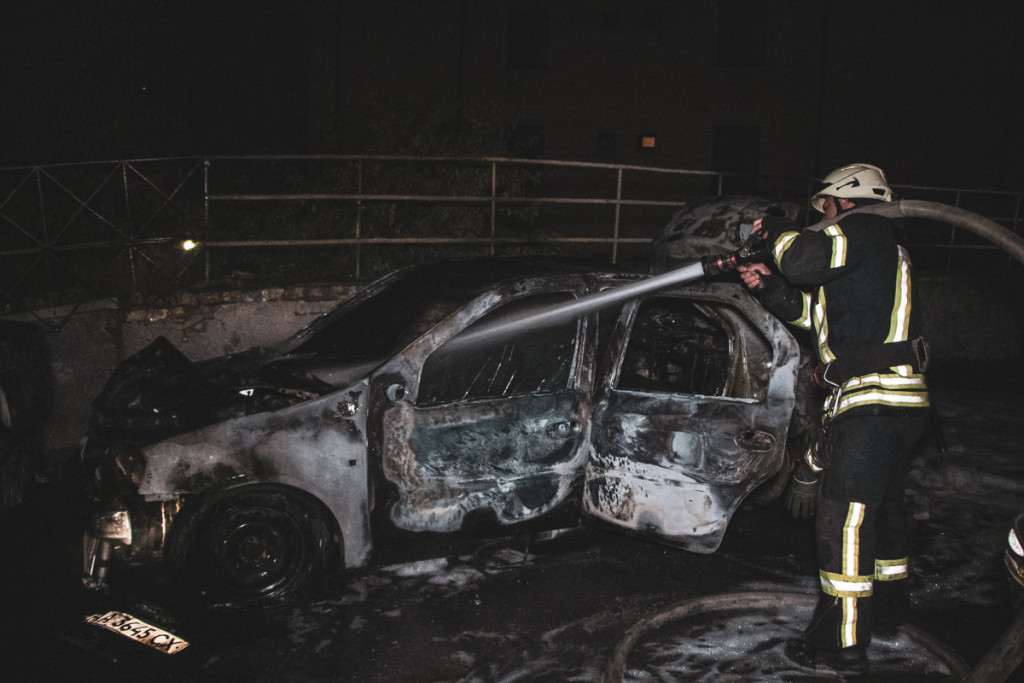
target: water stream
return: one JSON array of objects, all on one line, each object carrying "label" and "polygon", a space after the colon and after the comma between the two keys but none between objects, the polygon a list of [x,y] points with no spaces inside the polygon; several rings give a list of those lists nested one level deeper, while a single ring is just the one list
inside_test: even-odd
[{"label": "water stream", "polygon": [[701,279],[706,275],[701,262],[695,262],[677,269],[632,283],[593,294],[566,303],[538,308],[480,326],[471,328],[450,342],[458,347],[482,343],[543,328],[563,322],[569,319],[581,317],[598,309],[635,298],[647,293],[678,285],[686,284]]}]

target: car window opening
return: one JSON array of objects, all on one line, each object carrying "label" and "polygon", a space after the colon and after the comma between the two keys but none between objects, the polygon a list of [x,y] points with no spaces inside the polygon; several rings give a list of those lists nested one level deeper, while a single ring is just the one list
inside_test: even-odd
[{"label": "car window opening", "polygon": [[[569,319],[544,328],[524,330],[497,339],[489,338],[482,342],[464,345],[458,343],[459,335],[430,355],[424,362],[417,404],[426,405],[472,400],[490,399],[556,391],[566,388],[570,382],[572,363],[575,356],[578,321]],[[572,298],[570,293],[556,293],[530,297],[513,302],[489,313],[466,329],[462,334],[469,334],[484,326],[527,317],[531,311],[562,303]]]},{"label": "car window opening", "polygon": [[650,392],[751,399],[762,398],[765,391],[763,373],[755,372],[748,356],[754,356],[759,360],[771,358],[770,348],[760,333],[749,326],[744,319],[729,308],[672,297],[646,299],[639,307],[630,334],[617,385],[619,389]]}]

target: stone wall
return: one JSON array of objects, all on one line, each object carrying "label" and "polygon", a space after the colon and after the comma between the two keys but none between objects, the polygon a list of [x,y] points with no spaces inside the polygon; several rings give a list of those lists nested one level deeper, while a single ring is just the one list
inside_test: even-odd
[{"label": "stone wall", "polygon": [[937,366],[983,361],[1021,361],[1024,344],[1024,309],[1021,302],[1019,278],[1009,280],[1004,278],[988,280],[964,277],[919,275],[914,281],[924,313],[924,337],[929,340],[933,364]]},{"label": "stone wall", "polygon": [[37,311],[38,316],[62,322],[59,331],[48,335],[56,386],[55,404],[47,432],[47,451],[66,451],[77,446],[86,431],[92,401],[101,391],[112,372],[123,359],[145,347],[160,335],[166,337],[194,362],[242,351],[257,346],[267,346],[286,338],[358,289],[350,285],[316,285],[265,289],[252,291],[186,292],[160,299],[140,300],[123,303],[113,299],[93,302],[79,308],[69,317],[67,311]]}]

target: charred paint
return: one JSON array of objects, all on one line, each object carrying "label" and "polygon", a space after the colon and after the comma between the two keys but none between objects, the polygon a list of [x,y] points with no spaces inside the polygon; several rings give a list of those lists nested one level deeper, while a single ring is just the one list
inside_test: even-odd
[{"label": "charred paint", "polygon": [[[170,385],[212,390],[203,406],[179,400],[156,428],[133,435],[147,464],[137,491],[142,501],[184,505],[208,492],[256,483],[299,488],[323,502],[339,524],[345,566],[360,566],[370,559],[370,501],[381,504],[379,521],[405,531],[455,532],[483,517],[501,526],[541,520],[548,512],[583,501],[584,513],[706,553],[716,548],[733,511],[749,490],[779,467],[793,398],[792,378],[797,357],[791,336],[737,286],[713,285],[672,289],[680,304],[656,309],[643,326],[634,325],[638,306],[613,297],[613,309],[574,308],[576,299],[643,278],[568,271],[509,282],[474,294],[443,290],[444,302],[429,302],[414,281],[389,291],[388,285],[370,286],[366,295],[340,307],[275,351],[197,365],[159,344],[133,361],[112,383],[97,426],[120,434],[139,426],[130,421],[114,429],[127,405],[145,404],[153,394],[141,376],[165,370],[176,377]],[[396,306],[414,314],[409,330],[390,322],[365,338],[349,322],[392,321]],[[634,371],[634,384],[617,385],[625,366]],[[196,409],[193,420],[178,420],[180,405]],[[343,387],[330,384],[361,373],[363,377]],[[476,325],[494,324],[486,335],[472,335]],[[541,310],[542,323],[517,324]],[[552,306],[569,302],[568,314],[556,315]],[[347,364],[338,359],[350,350],[359,357]],[[442,280],[452,274],[442,269],[434,275]],[[366,430],[372,406],[373,429]]]},{"label": "charred paint", "polygon": [[587,467],[587,509],[597,517],[638,533],[651,535],[694,552],[703,553],[714,552],[720,544],[732,512],[741,500],[726,488],[696,481],[686,476],[668,476],[663,469],[624,458],[609,461],[605,469],[592,464]]},{"label": "charred paint", "polygon": [[510,524],[537,516],[565,499],[579,470],[579,448],[582,438],[583,408],[572,394],[560,395],[531,395],[503,401],[500,405],[468,403],[420,410],[406,403],[395,406],[391,413],[385,441],[387,477],[399,485],[399,501],[392,510],[392,521],[401,528],[412,530],[454,531],[460,528],[467,514],[476,509],[492,509],[500,523]]},{"label": "charred paint", "polygon": [[[397,486],[398,498],[389,515],[399,529],[456,532],[471,514],[485,510],[493,514],[499,524],[512,524],[537,517],[568,499],[581,470],[580,448],[585,436],[590,406],[584,402],[582,387],[589,386],[593,376],[594,335],[570,316],[559,323],[503,336],[483,335],[466,345],[459,337],[445,345],[452,332],[484,317],[480,325],[491,325],[496,320],[490,309],[503,302],[503,298],[490,295],[474,302],[447,332],[444,326],[435,329],[435,335],[408,351],[402,362],[388,366],[406,379],[404,398],[388,409],[383,445],[385,476]],[[537,280],[531,287],[515,286],[506,293],[515,298],[512,305],[498,309],[498,320],[514,318],[555,301],[573,300],[566,291],[550,291],[552,284]]]},{"label": "charred paint", "polygon": [[[271,413],[263,413],[237,418],[147,446],[143,451],[147,460],[146,475],[138,493],[151,500],[167,499],[190,493],[201,493],[247,482],[278,483],[302,488],[322,500],[334,515],[342,531],[346,566],[357,566],[364,562],[369,550],[369,535],[367,517],[367,464],[365,435],[365,406],[358,400],[355,414],[344,419],[337,415],[337,406],[365,393],[364,385]],[[325,414],[335,415],[334,419],[323,420]]]},{"label": "charred paint", "polygon": [[[620,383],[621,373],[637,373],[637,365],[627,365],[629,352],[624,354],[618,370],[605,380],[605,393],[595,409],[586,476],[588,486],[583,507],[588,514],[636,532],[648,533],[696,552],[713,552],[719,545],[731,516],[746,494],[780,468],[794,398],[793,383],[798,357],[795,342],[776,320],[751,301],[735,298],[727,285],[692,287],[693,296],[704,297],[707,323],[721,324],[729,352],[728,357],[712,354],[716,378],[710,385],[688,379],[648,382],[646,378]],[[635,344],[631,336],[643,335],[646,349],[678,355],[678,348],[695,337],[679,337],[678,326],[662,336],[658,326],[633,325],[630,318],[642,315],[642,305],[626,311],[614,343],[628,349]],[[665,362],[648,353],[643,362],[665,368]],[[698,339],[709,334],[704,328],[692,328]],[[735,309],[732,313],[722,313],[719,303]],[[745,373],[758,373],[758,378],[741,377]],[[713,386],[716,396],[702,390]]]},{"label": "charred paint", "polygon": [[[239,469],[225,463],[214,463],[212,467],[207,468],[197,471],[192,471],[192,463],[187,461],[178,462],[174,476],[175,488],[184,492],[197,492],[220,489],[232,483],[246,478],[246,475],[239,471]],[[254,476],[261,476],[261,473],[253,472]]]},{"label": "charred paint", "polygon": [[679,264],[698,260],[703,256],[728,253],[740,247],[746,237],[742,232],[742,226],[751,224],[756,220],[772,213],[783,214],[795,220],[801,207],[785,202],[773,202],[762,198],[750,196],[726,196],[691,202],[677,213],[653,241],[654,272],[662,272]]}]

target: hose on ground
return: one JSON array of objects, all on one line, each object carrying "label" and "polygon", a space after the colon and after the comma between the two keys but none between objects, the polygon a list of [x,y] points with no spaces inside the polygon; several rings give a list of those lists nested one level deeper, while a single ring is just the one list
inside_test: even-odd
[{"label": "hose on ground", "polygon": [[[702,597],[689,600],[671,609],[638,622],[627,630],[613,652],[602,683],[621,683],[626,667],[627,658],[634,647],[643,637],[670,623],[708,612],[749,609],[753,604],[766,610],[797,606],[811,611],[818,600],[817,594],[786,592],[733,592]],[[938,658],[959,679],[967,674],[967,668],[961,659],[942,644],[925,632],[910,625],[905,625],[900,628]],[[1009,641],[1006,645],[1011,646],[1017,641]],[[978,678],[978,681],[995,679]]]}]

